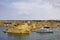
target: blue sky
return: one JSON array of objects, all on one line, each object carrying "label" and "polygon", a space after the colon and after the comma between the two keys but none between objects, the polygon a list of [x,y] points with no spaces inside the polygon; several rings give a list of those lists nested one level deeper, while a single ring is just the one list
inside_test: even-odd
[{"label": "blue sky", "polygon": [[60,20],[60,0],[0,0],[0,20],[49,20],[53,19],[56,20],[56,19]]}]

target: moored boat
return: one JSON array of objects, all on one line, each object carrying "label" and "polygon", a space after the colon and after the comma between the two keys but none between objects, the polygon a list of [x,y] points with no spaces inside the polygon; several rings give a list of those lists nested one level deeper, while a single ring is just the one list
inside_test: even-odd
[{"label": "moored boat", "polygon": [[39,28],[41,29],[36,29],[35,32],[40,33],[53,33],[53,30],[52,30],[48,28]]}]

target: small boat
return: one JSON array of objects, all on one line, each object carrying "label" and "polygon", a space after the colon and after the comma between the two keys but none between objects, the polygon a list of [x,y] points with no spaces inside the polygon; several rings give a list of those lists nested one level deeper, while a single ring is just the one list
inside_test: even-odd
[{"label": "small boat", "polygon": [[53,33],[53,30],[52,30],[48,28],[42,28],[35,30],[35,32],[40,33]]}]

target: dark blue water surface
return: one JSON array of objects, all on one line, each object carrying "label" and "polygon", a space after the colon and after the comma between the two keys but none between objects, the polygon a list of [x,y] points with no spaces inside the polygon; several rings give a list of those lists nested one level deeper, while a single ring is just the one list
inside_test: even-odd
[{"label": "dark blue water surface", "polygon": [[0,40],[60,40],[60,28],[53,28],[54,33],[39,33],[33,32],[29,34],[11,34],[3,33],[3,29],[4,30],[7,28],[5,27],[0,27]]}]

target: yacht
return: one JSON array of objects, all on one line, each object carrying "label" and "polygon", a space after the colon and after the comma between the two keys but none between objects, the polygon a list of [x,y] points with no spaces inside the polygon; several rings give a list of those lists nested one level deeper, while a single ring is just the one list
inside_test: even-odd
[{"label": "yacht", "polygon": [[40,33],[53,33],[53,30],[49,28],[47,28],[43,27],[45,28],[36,29],[35,32]]}]

